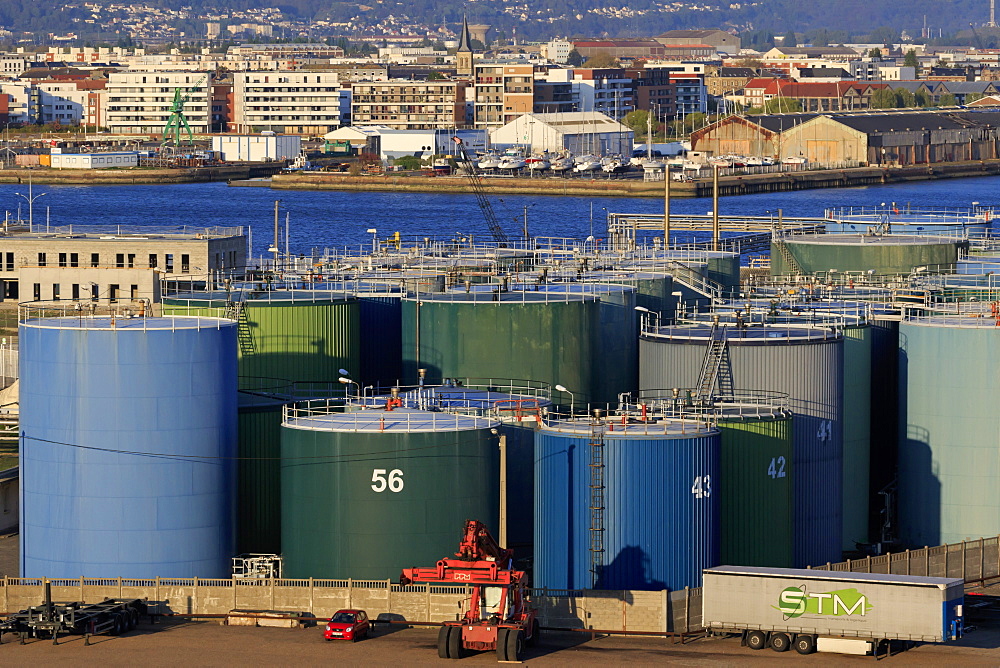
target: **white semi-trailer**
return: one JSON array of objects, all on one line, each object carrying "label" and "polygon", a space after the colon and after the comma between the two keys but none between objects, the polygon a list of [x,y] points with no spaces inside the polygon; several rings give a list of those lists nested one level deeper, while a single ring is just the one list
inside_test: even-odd
[{"label": "white semi-trailer", "polygon": [[721,566],[705,570],[703,584],[703,625],[711,632],[741,633],[744,645],[756,650],[768,647],[780,652],[794,647],[800,654],[824,651],[858,654],[877,654],[891,641],[945,642],[962,637],[964,586],[962,579],[793,569]]}]

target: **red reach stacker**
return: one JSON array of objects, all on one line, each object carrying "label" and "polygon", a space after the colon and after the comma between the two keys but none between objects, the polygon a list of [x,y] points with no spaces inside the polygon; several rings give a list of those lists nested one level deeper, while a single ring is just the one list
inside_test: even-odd
[{"label": "red reach stacker", "polygon": [[467,650],[487,651],[495,649],[499,661],[519,661],[525,645],[534,645],[539,636],[539,624],[526,592],[524,572],[513,570],[513,550],[500,547],[482,522],[467,519],[459,549],[454,558],[444,558],[431,568],[409,568],[403,570],[400,581],[404,585],[416,583],[472,585],[472,593],[461,621],[444,621],[438,636],[438,653],[440,658],[461,659]]}]

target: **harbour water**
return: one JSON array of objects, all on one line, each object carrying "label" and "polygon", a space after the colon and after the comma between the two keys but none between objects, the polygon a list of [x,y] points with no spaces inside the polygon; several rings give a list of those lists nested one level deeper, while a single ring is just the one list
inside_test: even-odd
[{"label": "harbour water", "polygon": [[[316,191],[274,191],[262,188],[231,188],[222,183],[137,186],[66,186],[40,185],[33,188],[35,226],[83,225],[248,226],[252,229],[253,257],[264,255],[273,238],[274,200],[280,200],[281,248],[285,247],[284,221],[289,220],[288,243],[294,253],[326,248],[371,248],[372,228],[380,239],[398,232],[405,238],[430,236],[438,239],[472,235],[487,241],[491,237],[474,195]],[[927,207],[998,203],[993,195],[1000,186],[1000,177],[980,177],[854,188],[773,193],[727,197],[720,200],[720,215],[776,215],[779,208],[788,216],[821,216],[826,207],[891,203]],[[511,238],[520,237],[526,207],[530,235],[600,239],[604,235],[606,212],[662,214],[663,200],[639,198],[491,195],[490,199],[502,226]],[[28,219],[28,210],[24,185],[1,184],[0,210]],[[711,210],[711,199],[675,199],[670,210],[678,214],[705,214]]]}]

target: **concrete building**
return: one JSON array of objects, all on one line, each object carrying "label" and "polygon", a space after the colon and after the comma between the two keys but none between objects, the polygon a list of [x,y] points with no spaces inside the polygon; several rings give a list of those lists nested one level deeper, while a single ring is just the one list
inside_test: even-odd
[{"label": "concrete building", "polygon": [[295,158],[301,151],[301,137],[294,135],[280,135],[266,132],[256,135],[224,135],[212,137],[212,150],[218,152],[222,160],[231,161],[270,161],[290,159]]},{"label": "concrete building", "polygon": [[269,130],[280,133],[314,135],[320,135],[342,126],[342,105],[350,93],[340,85],[338,72],[297,70],[293,71],[257,71],[233,73],[233,116],[230,125],[232,131],[245,132]]},{"label": "concrete building", "polygon": [[848,66],[852,77],[857,80],[870,81],[888,81],[911,80],[916,79],[916,68],[911,66],[897,66],[895,59],[886,59],[865,57],[860,59],[849,61]]},{"label": "concrete building", "polygon": [[588,111],[557,114],[525,114],[491,133],[491,142],[496,146],[524,146],[531,153],[568,151],[578,155],[590,154],[605,155],[619,154],[631,155],[634,143],[634,131],[602,113]]},{"label": "concrete building", "polygon": [[0,54],[0,76],[9,77],[18,77],[27,69],[30,62],[29,58],[23,54]]},{"label": "concrete building", "polygon": [[39,104],[37,118],[39,123],[57,123],[63,125],[86,125],[99,127],[103,124],[107,96],[106,91],[106,81],[89,79],[77,81],[43,81],[34,83]]},{"label": "concrete building", "polygon": [[488,135],[485,129],[448,130],[440,129],[416,130],[402,130],[387,128],[380,128],[375,131],[378,137],[378,152],[383,161],[389,161],[405,156],[414,156],[422,159],[442,155],[458,155],[453,137],[459,136],[470,155],[475,155],[477,151],[486,151]]},{"label": "concrete building", "polygon": [[247,240],[242,227],[193,229],[161,227],[101,228],[86,226],[65,226],[46,233],[36,224],[34,232],[16,233],[0,238],[0,280],[4,297],[31,300],[97,300],[103,302],[155,298],[161,278],[216,275],[227,276],[242,273],[247,263]]},{"label": "concrete building", "polygon": [[157,134],[162,133],[168,121],[175,92],[179,88],[187,99],[184,105],[184,114],[193,133],[202,134],[210,131],[211,115],[211,95],[210,74],[201,72],[128,71],[111,73],[107,85],[107,98],[106,125],[111,132],[122,134]]},{"label": "concrete building", "polygon": [[468,123],[466,92],[470,85],[468,81],[450,80],[428,80],[424,81],[389,81],[354,83],[351,87],[351,124],[360,125],[378,124],[395,129],[426,129],[463,127]]},{"label": "concrete building", "polygon": [[568,61],[569,55],[573,49],[573,43],[567,40],[555,39],[541,46],[540,53],[543,57],[552,62],[559,64],[564,64]]},{"label": "concrete building", "polygon": [[655,40],[581,40],[573,42],[573,48],[585,59],[605,54],[621,60],[652,59],[660,59],[664,57],[665,51],[663,44]]},{"label": "concrete building", "polygon": [[658,36],[654,39],[664,45],[685,45],[700,44],[709,45],[719,52],[731,54],[738,54],[742,45],[739,36],[720,30],[670,30]]},{"label": "concrete building", "polygon": [[139,162],[139,153],[135,151],[80,153],[69,153],[58,147],[52,147],[50,157],[50,167],[57,169],[93,169],[126,168],[138,167]]}]

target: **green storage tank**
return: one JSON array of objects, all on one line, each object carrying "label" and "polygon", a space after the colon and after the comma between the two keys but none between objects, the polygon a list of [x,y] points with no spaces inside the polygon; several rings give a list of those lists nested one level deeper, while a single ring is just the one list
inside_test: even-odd
[{"label": "green storage tank", "polygon": [[[487,378],[491,377],[522,378],[567,387],[577,408],[590,403],[615,403],[620,393],[635,391],[637,383],[638,349],[634,289],[627,286],[599,284],[559,283],[504,290],[498,285],[473,286],[470,291],[458,290],[441,295],[413,296],[403,299],[403,379],[416,380],[418,369],[425,368],[430,383],[448,377]],[[560,400],[568,406],[571,396],[565,393]]]},{"label": "green storage tank", "polygon": [[953,270],[958,260],[960,248],[968,249],[968,242],[953,238],[907,235],[812,234],[787,236],[771,242],[771,275],[808,274],[833,271],[840,272],[873,272],[880,275],[908,274],[922,266],[943,270]]},{"label": "green storage tank", "polygon": [[[336,382],[341,367],[357,375],[360,370],[360,310],[357,298],[353,294],[337,291],[311,290],[232,292],[232,298],[241,306],[228,312],[239,322],[239,375],[261,378],[288,378],[294,381]],[[164,314],[215,315],[226,312],[227,296],[224,292],[176,294],[163,300]]]},{"label": "green storage tank", "polygon": [[766,567],[792,567],[794,551],[793,467],[794,463],[792,414],[784,407],[788,397],[773,393],[747,393],[730,403],[717,404],[722,449],[720,489],[722,513],[721,562],[727,564]]},{"label": "green storage tank", "polygon": [[342,412],[330,402],[313,401],[287,408],[281,436],[282,544],[285,577],[396,580],[404,567],[432,566],[441,558],[453,553],[466,519],[480,519],[494,530],[499,516],[499,423],[485,418],[406,409]]},{"label": "green storage tank", "polygon": [[283,407],[292,400],[290,383],[283,384],[270,379],[240,378],[238,426],[237,503],[237,549],[239,553],[281,554],[280,515],[280,442]]}]

